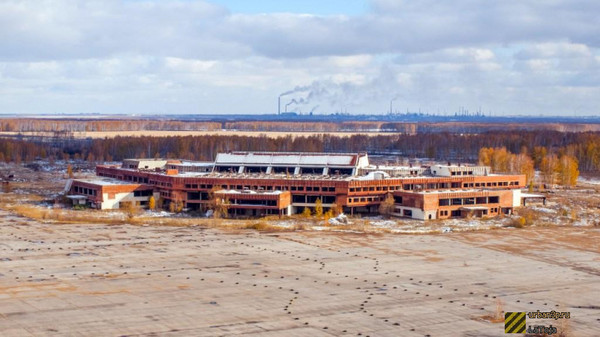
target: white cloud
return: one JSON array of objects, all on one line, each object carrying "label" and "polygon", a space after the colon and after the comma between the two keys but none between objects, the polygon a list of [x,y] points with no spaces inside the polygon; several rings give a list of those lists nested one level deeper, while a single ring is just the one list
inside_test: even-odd
[{"label": "white cloud", "polygon": [[540,58],[564,58],[593,57],[590,49],[587,45],[579,43],[555,42],[546,42],[544,43],[533,44],[524,48],[514,56],[517,58],[525,60],[535,58],[539,59]]},{"label": "white cloud", "polygon": [[214,61],[190,60],[180,58],[172,57],[165,57],[165,64],[167,68],[177,72],[201,73],[205,72],[215,66],[216,62]]},{"label": "white cloud", "polygon": [[80,1],[58,0],[5,0],[0,3],[0,94],[11,97],[0,107],[0,112],[130,112],[257,113],[274,112],[277,94],[297,86],[311,88],[285,99],[302,99],[304,103],[289,106],[305,111],[318,104],[321,112],[332,112],[343,107],[352,112],[385,112],[391,98],[398,96],[397,106],[411,109],[454,110],[459,106],[469,106],[474,109],[482,105],[497,112],[512,113],[557,113],[567,110],[571,96],[583,101],[579,113],[595,114],[599,102],[600,72],[600,26],[596,23],[600,12],[600,3],[585,1],[484,1],[460,0],[451,2],[379,0],[371,1],[372,12],[359,16],[294,14],[232,14],[226,8],[203,1],[165,0],[130,1],[108,0]]}]

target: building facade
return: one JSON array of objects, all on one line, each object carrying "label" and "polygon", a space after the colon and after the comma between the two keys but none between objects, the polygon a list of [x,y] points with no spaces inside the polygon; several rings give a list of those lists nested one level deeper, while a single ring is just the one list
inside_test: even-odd
[{"label": "building facade", "polygon": [[129,205],[143,207],[147,207],[150,197],[160,198],[159,192],[152,186],[146,184],[136,183],[130,183],[115,179],[101,177],[97,179],[74,179],[69,181],[66,186],[67,198],[71,199],[74,205],[83,205],[92,208],[105,210],[110,209],[118,209],[128,207]]},{"label": "building facade", "polygon": [[132,164],[119,166],[98,165],[96,169],[98,176],[130,184],[138,184],[151,188],[165,203],[182,202],[187,209],[205,211],[216,198],[228,201],[229,213],[233,216],[258,216],[270,214],[288,215],[302,212],[305,207],[313,208],[319,199],[324,208],[337,207],[350,214],[359,213],[377,213],[384,200],[394,198],[394,210],[391,215],[424,220],[467,216],[488,217],[510,213],[520,205],[520,190],[525,187],[525,175],[500,175],[491,173],[489,167],[460,165],[432,165],[427,167],[371,166],[366,153],[284,153],[262,152],[231,152],[218,154],[214,163],[172,162],[161,161],[162,166],[144,163],[144,168],[134,168]]}]

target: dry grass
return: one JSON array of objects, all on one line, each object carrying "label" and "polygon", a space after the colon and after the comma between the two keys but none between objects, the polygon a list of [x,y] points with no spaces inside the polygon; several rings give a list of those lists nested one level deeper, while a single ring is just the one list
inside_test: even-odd
[{"label": "dry grass", "polygon": [[125,222],[125,218],[107,217],[106,215],[102,216],[96,212],[88,210],[83,211],[79,211],[47,208],[29,204],[18,204],[1,207],[20,216],[44,222],[73,223],[97,223],[99,222],[107,224],[121,224]]},{"label": "dry grass", "polygon": [[554,336],[561,337],[569,337],[574,336],[570,324],[570,319],[560,319],[559,323],[557,327],[557,334]]},{"label": "dry grass", "polygon": [[10,204],[4,203],[0,203],[0,208],[15,213],[16,215],[46,223],[65,224],[86,224],[131,225],[152,225],[177,227],[198,226],[209,228],[215,228],[235,230],[251,229],[259,231],[285,231],[304,230],[310,228],[304,224],[300,224],[288,227],[276,226],[280,219],[277,217],[271,220],[236,220],[204,218],[167,217],[131,216],[125,212],[109,212],[90,209],[81,210],[77,210],[58,208],[48,208],[29,203]]},{"label": "dry grass", "polygon": [[259,231],[289,231],[294,229],[292,228],[288,228],[279,226],[275,226],[266,222],[262,221],[257,221],[259,222],[253,222],[249,224],[242,225],[242,227],[240,228],[247,229],[251,229]]},{"label": "dry grass", "polygon": [[492,314],[485,315],[480,317],[480,319],[493,323],[500,323],[504,322],[505,319],[504,314],[504,304],[501,299],[496,299],[496,309],[494,313]]},{"label": "dry grass", "polygon": [[[271,216],[259,219],[242,220],[236,219],[192,218],[174,216],[170,217],[155,217],[140,215],[132,216],[125,211],[117,212],[109,212],[90,209],[78,210],[59,208],[50,208],[37,205],[32,201],[19,200],[22,202],[8,203],[0,203],[0,208],[15,213],[16,215],[46,223],[63,224],[86,224],[131,225],[150,225],[180,227],[197,226],[230,230],[255,230],[263,232],[273,232],[309,230],[321,222],[316,219],[304,219],[300,215],[281,218],[277,216]],[[332,231],[376,231],[370,227],[366,221],[357,221],[356,223],[340,226],[329,226],[326,222],[322,225]],[[293,225],[282,226],[281,221],[292,221]]]},{"label": "dry grass", "polygon": [[384,232],[388,229],[376,229],[370,225],[368,221],[359,219],[355,219],[348,224],[331,226],[327,223],[326,227],[328,227],[332,230],[339,231],[347,231],[372,232]]},{"label": "dry grass", "polygon": [[[324,218],[305,218],[300,214],[280,217],[276,214],[259,219],[218,219],[178,215],[156,217],[144,212],[137,214],[129,214],[125,212],[101,211],[89,209],[79,210],[50,207],[51,203],[50,195],[36,190],[40,187],[30,183],[20,183],[14,185],[15,192],[0,194],[0,209],[4,209],[24,217],[48,223],[63,224],[77,223],[81,224],[148,225],[182,227],[187,226],[198,226],[231,230],[286,231],[301,231],[308,230],[376,233],[397,233],[410,234],[393,227],[372,224],[372,219],[362,219],[359,214],[351,218],[349,224],[331,226]],[[551,213],[543,210],[541,205],[531,208],[523,208],[517,209],[511,223],[506,225],[520,228],[533,227],[554,227],[558,224],[573,225],[579,224],[600,225],[600,198],[595,195],[589,195],[577,190],[572,190],[558,195],[552,195],[547,207],[558,213]],[[432,231],[415,231],[414,234],[439,233],[439,227],[446,224],[441,219],[416,225],[420,229],[424,226]],[[481,219],[482,224],[495,219]],[[571,199],[581,201],[580,203],[571,202]],[[404,222],[399,222],[398,226],[405,226]],[[501,228],[492,226],[491,229]]]},{"label": "dry grass", "polygon": [[544,216],[544,214],[538,211],[528,208],[520,208],[514,213],[520,216],[511,221],[508,226],[518,228],[522,228],[534,225],[549,225],[541,221]]}]

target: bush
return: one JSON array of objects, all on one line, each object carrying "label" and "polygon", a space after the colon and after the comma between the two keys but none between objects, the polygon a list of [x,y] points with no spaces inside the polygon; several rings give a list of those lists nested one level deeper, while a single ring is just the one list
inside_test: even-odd
[{"label": "bush", "polygon": [[395,201],[392,193],[387,193],[386,197],[379,207],[379,213],[383,215],[389,215],[393,213],[395,209]]},{"label": "bush", "polygon": [[323,214],[323,209],[322,202],[320,198],[318,198],[315,203],[315,207],[314,214],[317,218],[321,217]]},{"label": "bush", "polygon": [[519,211],[520,216],[517,218],[513,219],[509,225],[510,227],[521,228],[522,228],[536,224],[540,217],[539,213],[533,210],[529,209],[523,209]]},{"label": "bush", "polygon": [[512,226],[516,228],[524,228],[527,222],[525,218],[524,217],[520,217],[512,221]]},{"label": "bush", "polygon": [[148,206],[149,210],[154,211],[156,208],[156,202],[154,196],[151,196],[148,201]]},{"label": "bush", "polygon": [[306,230],[307,227],[306,226],[304,223],[298,223],[296,224],[295,224],[293,228],[294,228],[295,231]]},{"label": "bush", "polygon": [[342,207],[340,206],[335,203],[334,202],[331,206],[330,210],[332,210],[333,214],[333,216],[336,216],[342,213]]},{"label": "bush", "polygon": [[305,207],[301,215],[305,218],[310,218],[312,215],[310,208],[306,207]]},{"label": "bush", "polygon": [[243,228],[248,229],[253,229],[259,231],[279,231],[284,230],[280,227],[274,226],[269,224],[265,222],[259,221],[261,222],[257,222],[250,224],[247,225]]}]

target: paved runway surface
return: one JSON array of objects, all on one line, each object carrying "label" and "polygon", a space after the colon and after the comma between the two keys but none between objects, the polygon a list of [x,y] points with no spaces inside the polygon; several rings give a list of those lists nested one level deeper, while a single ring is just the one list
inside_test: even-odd
[{"label": "paved runway surface", "polygon": [[[494,314],[500,299],[503,311],[570,311],[570,336],[600,336],[600,256],[597,243],[600,238],[599,230],[594,228],[570,228],[571,241],[548,242],[565,230],[499,230],[487,232],[435,235],[408,235],[301,232],[261,233],[253,231],[225,232],[197,227],[184,228],[90,225],[50,225],[11,216],[3,211],[0,226],[0,336],[220,336],[243,335],[270,336],[505,336],[503,323],[493,323],[481,318]],[[557,321],[539,320],[539,324],[558,325]],[[580,235],[585,244],[578,243],[572,236]]]}]

